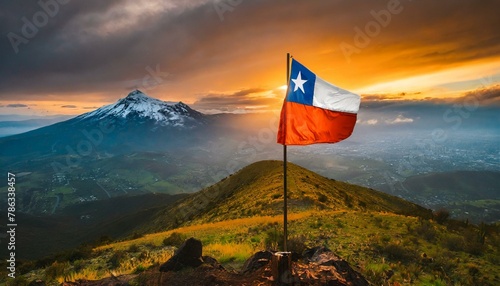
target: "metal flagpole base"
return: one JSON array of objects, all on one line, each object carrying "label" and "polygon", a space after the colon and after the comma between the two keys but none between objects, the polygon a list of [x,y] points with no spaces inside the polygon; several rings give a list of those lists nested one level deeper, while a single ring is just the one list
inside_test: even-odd
[{"label": "metal flagpole base", "polygon": [[292,256],[291,252],[277,252],[273,254],[271,262],[271,269],[273,277],[273,281],[274,281],[273,285],[294,285],[294,279],[292,273]]}]

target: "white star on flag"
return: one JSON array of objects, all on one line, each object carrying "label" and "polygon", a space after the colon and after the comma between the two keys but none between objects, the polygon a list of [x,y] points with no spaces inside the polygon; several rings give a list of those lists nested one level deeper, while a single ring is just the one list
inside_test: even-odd
[{"label": "white star on flag", "polygon": [[305,93],[304,89],[303,84],[307,82],[307,80],[303,80],[301,76],[301,72],[300,70],[296,79],[292,79],[295,85],[294,89],[294,93],[298,89],[300,88],[303,93]]}]

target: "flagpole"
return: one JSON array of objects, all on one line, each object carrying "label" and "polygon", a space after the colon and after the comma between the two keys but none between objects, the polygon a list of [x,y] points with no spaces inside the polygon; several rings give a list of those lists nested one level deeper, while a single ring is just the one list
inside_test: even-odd
[{"label": "flagpole", "polygon": [[[288,234],[287,229],[287,145],[283,143],[283,153],[284,159],[283,157],[284,175],[284,240],[283,249],[286,253],[287,249],[287,238]],[[286,83],[288,87],[290,75],[290,53],[287,53],[287,74]],[[286,123],[286,117],[285,118],[285,125]],[[284,114],[286,115],[286,111]]]}]

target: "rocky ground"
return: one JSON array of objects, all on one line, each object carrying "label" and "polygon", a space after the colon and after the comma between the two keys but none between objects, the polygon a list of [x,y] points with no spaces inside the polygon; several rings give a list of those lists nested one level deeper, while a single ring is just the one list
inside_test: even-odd
[{"label": "rocky ground", "polygon": [[[201,242],[195,239],[188,239],[178,250],[174,256],[162,265],[136,275],[127,275],[112,277],[97,281],[88,281],[82,280],[74,282],[64,282],[62,286],[100,286],[111,285],[115,286],[128,285],[190,285],[194,286],[237,285],[276,285],[272,269],[271,261],[274,254],[268,251],[261,251],[248,259],[240,271],[226,269],[213,258],[206,256],[202,256],[202,247]],[[293,254],[293,258],[291,273],[281,279],[289,285],[323,285],[342,286],[346,285],[359,286],[368,286],[369,284],[361,274],[351,268],[347,262],[341,259],[324,246],[306,250],[302,255]]]}]

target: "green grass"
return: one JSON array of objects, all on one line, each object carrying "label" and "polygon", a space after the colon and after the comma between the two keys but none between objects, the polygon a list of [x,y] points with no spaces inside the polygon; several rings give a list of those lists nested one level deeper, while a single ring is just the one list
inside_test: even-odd
[{"label": "green grass", "polygon": [[[171,209],[167,209],[160,213],[153,223],[143,229],[149,232],[170,229],[185,224],[195,224],[222,221],[235,218],[281,214],[282,208],[282,162],[276,161],[261,161],[246,167],[216,184],[190,196]],[[298,212],[313,210],[337,210],[344,209],[385,211],[416,216],[431,217],[431,212],[421,207],[393,196],[366,188],[342,182],[331,180],[296,165],[290,163],[288,168],[289,180],[289,210]]]},{"label": "green grass", "polygon": [[[433,221],[430,211],[401,199],[363,187],[328,179],[291,163],[289,169],[289,234],[291,249],[300,251],[306,247],[325,245],[346,260],[377,285],[383,285],[391,272],[390,283],[396,282],[403,285],[498,285],[500,269],[499,226],[476,226],[456,221],[445,221],[442,225]],[[91,259],[79,262],[80,270],[71,272],[70,279],[84,275],[102,277],[111,270],[120,273],[131,273],[165,261],[171,248],[163,245],[164,240],[175,232],[184,237],[195,237],[202,241],[205,252],[230,267],[240,267],[246,259],[256,251],[268,248],[278,249],[281,243],[280,234],[282,227],[282,163],[275,161],[262,161],[251,165],[224,179],[217,184],[185,198],[149,217],[147,221],[136,220],[121,224],[119,230],[132,230],[131,225],[138,225],[140,230],[148,230],[150,234],[131,240],[126,240],[95,248]],[[114,264],[112,270],[108,263],[114,254],[113,262],[123,258],[134,263]],[[44,271],[40,269],[33,272],[43,275]],[[150,254],[141,256],[142,251]],[[73,260],[69,267],[75,267]]]},{"label": "green grass", "polygon": [[[296,239],[294,248],[301,244],[308,246],[325,245],[350,263],[375,284],[385,281],[387,273],[394,272],[389,282],[397,282],[403,285],[496,285],[500,282],[498,260],[500,256],[498,245],[500,239],[497,231],[490,234],[480,254],[472,254],[467,245],[457,248],[452,247],[446,243],[447,239],[454,237],[466,242],[471,240],[470,232],[475,233],[477,228],[469,225],[451,230],[451,226],[441,225],[429,220],[384,212],[370,212],[346,210],[337,211],[310,211],[290,214],[289,226],[290,238]],[[228,267],[239,267],[255,252],[266,248],[266,242],[273,230],[280,232],[282,228],[282,216],[274,216],[241,218],[233,220],[202,224],[195,224],[164,232],[146,235],[137,239],[113,243],[94,249],[94,257],[89,260],[77,262],[84,267],[77,273],[73,273],[71,277],[81,277],[80,273],[102,277],[106,276],[106,270],[110,267],[108,262],[114,253],[123,252],[128,260],[135,256],[135,263],[126,263],[113,270],[119,273],[133,273],[144,267],[164,262],[168,257],[167,248],[163,244],[163,240],[174,232],[186,237],[196,237],[203,242],[204,255],[212,256]],[[147,260],[139,254],[144,252],[165,260]],[[424,233],[432,230],[435,234],[435,239],[429,239]]]}]

